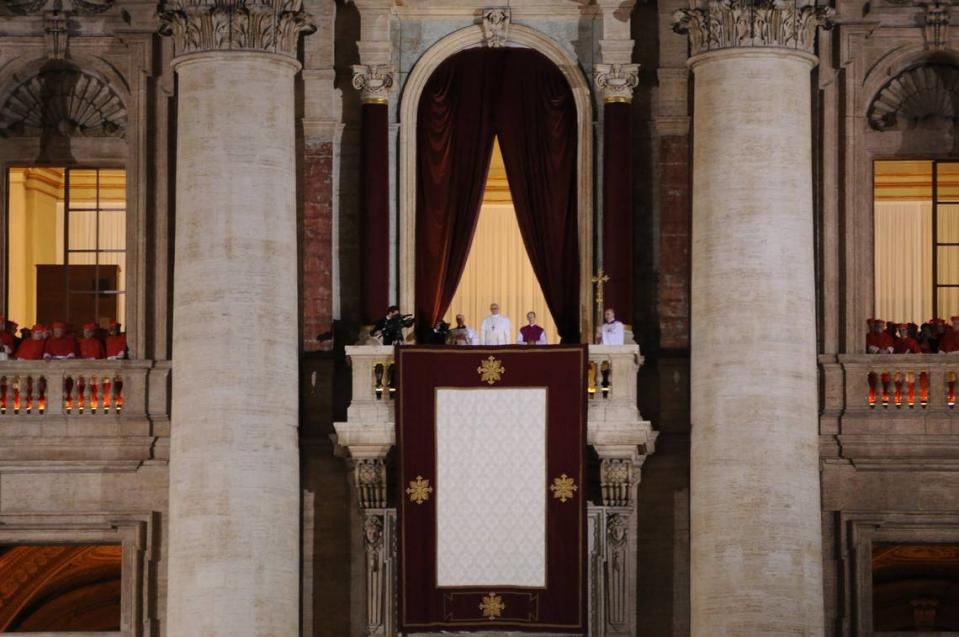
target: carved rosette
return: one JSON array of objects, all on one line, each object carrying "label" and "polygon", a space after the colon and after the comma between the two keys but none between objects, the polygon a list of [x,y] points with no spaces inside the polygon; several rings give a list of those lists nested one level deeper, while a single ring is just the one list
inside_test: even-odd
[{"label": "carved rosette", "polygon": [[394,68],[389,65],[353,65],[353,87],[361,93],[361,101],[365,104],[386,104],[390,93],[394,85]]},{"label": "carved rosette", "polygon": [[691,55],[722,49],[760,47],[774,47],[798,50],[813,53],[817,30],[832,28],[831,17],[834,13],[831,8],[816,6],[800,6],[794,3],[779,3],[774,0],[710,0],[702,6],[681,9],[674,12],[672,25],[675,32],[689,35]]},{"label": "carved rosette", "polygon": [[360,506],[364,509],[373,508],[386,508],[386,468],[383,459],[363,459],[356,461],[354,468],[354,477]]},{"label": "carved rosette", "polygon": [[160,34],[174,37],[175,55],[179,56],[195,52],[233,50],[269,52],[296,58],[300,34],[310,34],[316,29],[308,20],[301,0],[170,0],[157,15],[161,21]]},{"label": "carved rosette", "polygon": [[633,91],[639,84],[638,75],[640,67],[638,64],[596,64],[594,68],[594,81],[596,88],[602,96],[604,103],[631,103]]},{"label": "carved rosette", "polygon": [[632,460],[623,458],[609,458],[601,460],[600,475],[601,492],[604,506],[617,506],[621,507],[630,506],[632,499],[633,481]]}]

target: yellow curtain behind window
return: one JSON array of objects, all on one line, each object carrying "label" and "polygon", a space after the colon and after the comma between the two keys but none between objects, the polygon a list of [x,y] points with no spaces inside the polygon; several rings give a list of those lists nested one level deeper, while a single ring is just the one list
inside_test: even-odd
[{"label": "yellow curtain behind window", "polygon": [[488,315],[490,302],[498,302],[502,313],[510,318],[515,332],[526,323],[526,313],[531,310],[537,313],[537,323],[545,329],[549,344],[559,343],[555,325],[525,249],[512,205],[508,204],[484,204],[481,209],[476,231],[462,279],[444,320],[454,324],[453,319],[457,313],[464,313],[468,325],[478,331],[480,322]]}]

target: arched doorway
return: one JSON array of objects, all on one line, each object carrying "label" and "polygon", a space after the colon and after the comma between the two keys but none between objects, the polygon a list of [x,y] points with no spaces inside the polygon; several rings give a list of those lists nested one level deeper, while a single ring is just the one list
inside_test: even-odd
[{"label": "arched doorway", "polygon": [[[578,332],[587,335],[591,333],[591,291],[588,283],[592,272],[593,239],[592,194],[593,155],[592,150],[592,109],[589,85],[570,54],[548,37],[528,27],[513,24],[509,34],[511,47],[533,50],[554,66],[567,83],[575,110],[575,125],[573,131],[575,142],[574,206],[577,241],[578,280],[574,291],[578,300]],[[434,72],[447,59],[463,50],[476,47],[484,42],[481,27],[473,26],[456,32],[439,41],[419,61],[406,80],[400,111],[399,254],[399,300],[402,307],[415,307],[417,222],[417,142],[418,110],[423,91]]]}]

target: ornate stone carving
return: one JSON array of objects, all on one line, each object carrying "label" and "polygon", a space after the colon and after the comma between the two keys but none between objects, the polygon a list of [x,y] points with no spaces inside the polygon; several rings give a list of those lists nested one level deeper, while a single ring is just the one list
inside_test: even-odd
[{"label": "ornate stone carving", "polygon": [[96,76],[79,70],[69,65],[58,66],[41,71],[23,82],[8,95],[0,108],[0,136],[28,136],[49,133],[74,136],[124,136],[127,125],[127,114],[124,102],[108,83]]},{"label": "ornate stone carving", "polygon": [[214,50],[249,50],[270,52],[296,58],[300,34],[311,34],[316,28],[308,22],[301,0],[172,0],[164,4],[158,15],[161,22],[160,33],[174,37],[175,55],[182,55],[194,52]]},{"label": "ornate stone carving", "polygon": [[950,4],[936,1],[925,4],[925,38],[928,47],[934,49],[941,49],[945,47],[947,39],[947,32],[950,20]]},{"label": "ornate stone carving", "polygon": [[384,619],[386,584],[384,545],[384,524],[382,515],[378,513],[369,513],[365,515],[364,526],[364,543],[366,554],[367,614],[367,632],[371,635],[377,634],[384,625]]},{"label": "ornate stone carving", "polygon": [[827,7],[811,6],[799,6],[793,3],[778,4],[773,0],[709,0],[704,6],[680,9],[673,13],[673,31],[689,35],[691,55],[721,49],[747,47],[777,47],[795,49],[813,53],[818,28],[830,28],[833,10]]},{"label": "ornate stone carving", "polygon": [[69,34],[67,26],[67,17],[62,11],[49,11],[44,14],[44,31],[48,58],[54,60],[61,60],[65,58],[67,50]]},{"label": "ornate stone carving", "polygon": [[361,91],[361,102],[369,104],[386,104],[394,83],[394,68],[388,65],[353,65],[353,79],[352,83],[355,89]]},{"label": "ornate stone carving", "polygon": [[362,459],[355,462],[354,470],[355,484],[360,506],[364,509],[373,508],[386,508],[386,469],[383,459]]},{"label": "ornate stone carving", "polygon": [[631,495],[633,487],[632,470],[632,460],[624,458],[609,458],[601,460],[600,477],[602,498],[604,506],[630,506],[632,499]]},{"label": "ornate stone carving", "polygon": [[631,103],[633,91],[639,83],[638,74],[640,68],[639,64],[595,64],[594,69],[594,82],[596,87],[600,92],[605,103],[618,102]]},{"label": "ornate stone carving", "polygon": [[113,6],[113,0],[0,0],[3,6],[12,13],[18,15],[33,15],[41,13],[49,5],[52,11],[85,16],[96,15],[104,12]]},{"label": "ornate stone carving", "polygon": [[621,628],[628,622],[629,585],[629,574],[630,570],[628,545],[629,527],[629,518],[627,514],[614,513],[609,516],[607,522],[607,571],[606,575],[607,611],[606,622],[615,629]]},{"label": "ornate stone carving", "polygon": [[508,40],[508,33],[511,20],[511,11],[509,7],[484,8],[482,18],[482,28],[485,42],[488,47],[496,48],[504,46]]},{"label": "ornate stone carving", "polygon": [[870,104],[867,115],[871,127],[880,131],[913,127],[917,125],[954,126],[959,120],[959,67],[943,63],[933,63],[913,67],[902,72],[881,88]]}]

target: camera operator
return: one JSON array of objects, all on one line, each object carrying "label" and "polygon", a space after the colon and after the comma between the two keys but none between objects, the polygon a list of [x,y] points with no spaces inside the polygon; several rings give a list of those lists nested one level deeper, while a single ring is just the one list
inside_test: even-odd
[{"label": "camera operator", "polygon": [[374,337],[380,336],[383,344],[387,346],[403,342],[403,336],[402,332],[403,328],[408,328],[412,326],[414,321],[413,315],[401,315],[398,306],[392,305],[387,310],[385,317],[379,320],[369,334]]}]

